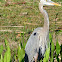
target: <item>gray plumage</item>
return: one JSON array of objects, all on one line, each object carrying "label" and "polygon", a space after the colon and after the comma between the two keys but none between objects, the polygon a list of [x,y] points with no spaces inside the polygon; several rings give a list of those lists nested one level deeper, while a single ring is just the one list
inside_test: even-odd
[{"label": "gray plumage", "polygon": [[[40,0],[39,7],[40,12],[43,14],[44,18],[44,26],[43,27],[39,27],[35,29],[29,38],[26,45],[25,50],[26,55],[25,56],[25,62],[31,62],[35,61],[36,62],[36,61],[39,57],[40,56],[38,55],[43,56],[45,52],[48,47],[49,39],[49,20],[48,15],[46,11],[46,10],[43,9],[43,5],[54,5],[50,3],[45,1],[46,0]],[[50,1],[52,0],[48,0]],[[34,61],[34,59],[35,59],[35,60]],[[27,60],[29,61],[26,61]]]},{"label": "gray plumage", "polygon": [[[41,49],[40,52],[41,50],[40,55],[42,54],[43,56],[45,52],[45,47],[47,47],[47,40],[49,39],[48,35],[49,34],[42,29],[44,28],[38,27],[40,28],[36,28],[33,32],[28,40],[28,42],[27,42],[25,50],[27,55],[28,55],[29,62],[33,62],[34,61],[33,57],[36,56],[36,55],[39,51],[39,47]],[[41,33],[42,32],[44,33]]]}]

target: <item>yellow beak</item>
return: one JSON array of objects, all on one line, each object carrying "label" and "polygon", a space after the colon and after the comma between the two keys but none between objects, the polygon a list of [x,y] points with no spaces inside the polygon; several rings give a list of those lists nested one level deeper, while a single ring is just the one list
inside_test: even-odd
[{"label": "yellow beak", "polygon": [[50,3],[57,6],[61,6],[61,4],[55,3]]}]

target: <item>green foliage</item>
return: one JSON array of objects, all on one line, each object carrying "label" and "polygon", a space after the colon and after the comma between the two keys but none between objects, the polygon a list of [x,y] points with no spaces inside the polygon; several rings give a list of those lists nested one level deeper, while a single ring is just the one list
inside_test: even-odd
[{"label": "green foliage", "polygon": [[50,45],[50,49],[51,47],[50,52],[51,50],[50,56],[51,54],[50,62],[53,62],[53,58],[54,56],[53,55],[55,48],[54,44],[52,40],[52,35],[49,33]]},{"label": "green foliage", "polygon": [[5,54],[4,55],[4,62],[10,62],[11,58],[11,53],[10,48],[8,44],[7,40],[5,40],[6,50]]},{"label": "green foliage", "polygon": [[1,45],[0,48],[0,62],[3,62],[3,58],[2,54],[3,50],[3,45]]},{"label": "green foliage", "polygon": [[43,62],[48,62],[50,51],[50,46],[46,51],[44,55]]},{"label": "green foliage", "polygon": [[[23,43],[22,43],[20,38],[20,43],[18,47],[18,58],[19,62],[24,62],[25,51],[24,51],[26,43],[24,41],[24,33],[22,33],[23,37]],[[21,38],[21,33],[20,36]]]},{"label": "green foliage", "polygon": [[26,43],[24,41],[24,35],[25,27],[24,25],[23,34],[23,48],[25,48]]},{"label": "green foliage", "polygon": [[4,2],[4,0],[0,0],[0,2]]},{"label": "green foliage", "polygon": [[53,41],[51,43],[51,55],[50,62],[53,62],[53,58],[54,56],[53,55],[55,48]]},{"label": "green foliage", "polygon": [[53,41],[51,43],[51,52],[54,52],[55,48]]},{"label": "green foliage", "polygon": [[58,62],[60,62],[59,58],[58,57],[60,53],[60,49],[61,51],[60,46],[57,40],[56,45],[56,58]]},{"label": "green foliage", "polygon": [[[57,40],[56,45],[56,54],[54,55],[55,47],[53,41],[52,42],[52,37],[50,33],[50,40],[51,44],[50,47],[48,47],[44,55],[43,61],[41,58],[40,62],[44,61],[42,62],[48,62],[50,57],[50,62],[54,62],[54,58],[55,55],[55,58],[56,58],[58,62],[60,62],[60,59],[58,58],[59,54],[62,54],[60,53],[61,49],[60,46]],[[7,40],[5,40],[5,45],[6,51],[3,58],[2,54],[3,50],[3,45],[0,46],[0,62],[10,62],[11,60],[11,51]],[[16,53],[14,51],[15,55],[14,53],[14,59],[17,60],[17,58],[19,62],[24,62],[25,50],[24,52],[25,46],[26,43],[24,42],[22,44],[23,45],[19,44],[17,52],[17,56],[16,58]],[[20,43],[21,43],[21,39],[20,38]],[[23,42],[24,40],[24,39],[23,37]],[[23,35],[24,36],[24,32]],[[21,37],[21,34],[20,35]],[[51,49],[50,48],[51,46]],[[50,52],[51,51],[51,54]],[[49,55],[50,55],[50,56],[49,57]]]},{"label": "green foliage", "polygon": [[3,50],[3,45],[1,45],[0,48],[0,56],[2,54]]},{"label": "green foliage", "polygon": [[0,62],[3,62],[3,57],[1,53],[1,55]]},{"label": "green foliage", "polygon": [[19,62],[22,62],[23,57],[24,59],[25,53],[25,52],[23,48],[21,48],[20,44],[18,47],[18,58]]},{"label": "green foliage", "polygon": [[57,40],[56,45],[56,54],[58,55],[60,52],[60,46]]}]

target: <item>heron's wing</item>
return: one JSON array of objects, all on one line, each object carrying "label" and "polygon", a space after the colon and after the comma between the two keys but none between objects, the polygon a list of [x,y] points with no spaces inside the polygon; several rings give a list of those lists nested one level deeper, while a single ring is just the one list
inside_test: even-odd
[{"label": "heron's wing", "polygon": [[46,38],[46,36],[42,28],[36,28],[32,34],[31,34],[30,38],[29,38],[25,48],[25,50],[28,56],[29,61],[33,60],[33,58],[39,51],[39,47],[40,49],[40,55],[41,53],[44,54],[45,50]]},{"label": "heron's wing", "polygon": [[29,60],[29,61],[33,60],[33,57],[38,53],[39,49],[39,34],[37,32],[39,31],[35,30],[33,31],[35,32],[33,32],[28,40],[27,44],[26,45],[25,50],[28,56]]}]

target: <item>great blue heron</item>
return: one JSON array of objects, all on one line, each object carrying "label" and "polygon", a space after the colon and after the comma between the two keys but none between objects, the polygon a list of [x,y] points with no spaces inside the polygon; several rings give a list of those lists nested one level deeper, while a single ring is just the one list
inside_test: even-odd
[{"label": "great blue heron", "polygon": [[41,59],[43,55],[44,55],[45,51],[48,47],[49,39],[49,20],[48,15],[46,11],[46,10],[43,9],[43,6],[46,5],[54,5],[61,6],[59,4],[55,3],[50,0],[46,1],[47,0],[40,0],[39,7],[40,12],[43,14],[44,18],[44,26],[43,27],[39,27],[35,29],[28,40],[28,41],[25,48],[25,62],[31,62],[35,61],[36,62],[38,58],[40,61],[40,57]]}]

